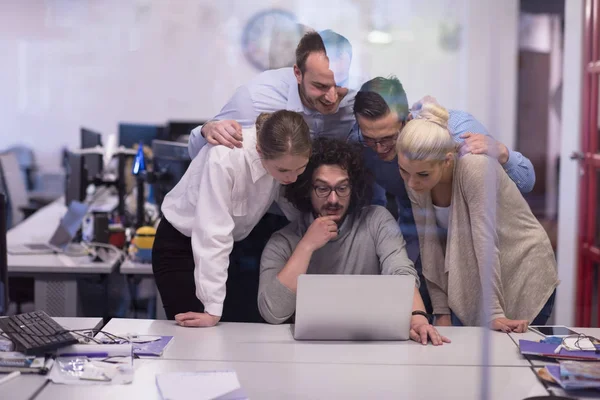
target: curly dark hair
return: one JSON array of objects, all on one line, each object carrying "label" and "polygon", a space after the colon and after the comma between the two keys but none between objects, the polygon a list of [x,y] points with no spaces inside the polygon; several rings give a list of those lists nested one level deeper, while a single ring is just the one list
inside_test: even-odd
[{"label": "curly dark hair", "polygon": [[328,138],[321,137],[313,140],[311,157],[305,171],[298,177],[297,181],[285,187],[285,198],[293,204],[300,212],[312,212],[311,194],[313,190],[313,177],[314,171],[323,165],[336,165],[347,171],[349,177],[351,189],[351,195],[348,212],[359,210],[370,204],[373,192],[373,180],[372,175],[366,168],[363,157],[362,148],[359,144]]}]

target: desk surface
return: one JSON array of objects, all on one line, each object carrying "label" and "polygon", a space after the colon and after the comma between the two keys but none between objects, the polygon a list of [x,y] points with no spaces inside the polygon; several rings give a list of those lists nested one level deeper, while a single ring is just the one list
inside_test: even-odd
[{"label": "desk surface", "polygon": [[[119,255],[114,252],[109,252],[109,258],[107,262],[93,262],[90,257],[71,257],[61,254],[25,255],[19,255],[7,254],[8,272],[12,274],[25,273],[75,273],[108,274],[112,272],[120,261]],[[64,203],[63,197],[42,208],[18,225],[7,232],[7,247],[28,243],[47,243],[50,239],[67,209]]]},{"label": "desk surface", "polygon": [[[29,399],[46,381],[47,377],[45,376],[34,374],[23,374],[15,379],[0,386],[0,393],[11,395],[7,397],[1,396],[3,398],[14,400],[22,400]],[[103,323],[102,318],[64,318],[53,318],[66,329],[99,329]]]},{"label": "desk surface", "polygon": [[[173,321],[120,319],[113,318],[103,329],[116,335],[131,332],[139,334],[168,335],[176,336],[165,352],[162,359],[256,362],[326,363],[353,364],[424,365],[446,365],[477,366],[481,365],[481,355],[480,346],[483,328],[470,327],[452,328],[440,328],[441,332],[452,340],[452,344],[446,344],[440,347],[426,346],[410,341],[400,342],[313,342],[297,341],[293,339],[290,325],[247,324],[223,323],[211,328],[186,328],[177,326]],[[529,366],[528,362],[519,354],[518,349],[508,335],[498,332],[491,332],[492,344],[491,366]]]},{"label": "desk surface", "polygon": [[[160,399],[155,380],[157,373],[234,369],[245,392],[252,399],[343,399],[431,399],[479,399],[482,367],[469,367],[386,365],[269,363],[255,362],[180,361],[174,360],[136,360],[134,381],[131,385],[86,387],[49,384],[35,400],[102,399],[112,398],[141,399]],[[547,393],[530,369],[515,367],[489,367],[491,377],[490,398],[496,400],[514,400]]]}]

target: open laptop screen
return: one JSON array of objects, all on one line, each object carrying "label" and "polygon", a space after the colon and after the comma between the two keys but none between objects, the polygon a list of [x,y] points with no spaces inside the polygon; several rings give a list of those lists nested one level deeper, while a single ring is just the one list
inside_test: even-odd
[{"label": "open laptop screen", "polygon": [[86,204],[76,201],[72,201],[69,206],[67,212],[61,220],[49,243],[51,245],[59,248],[63,248],[71,242],[77,233],[88,210],[88,206]]}]

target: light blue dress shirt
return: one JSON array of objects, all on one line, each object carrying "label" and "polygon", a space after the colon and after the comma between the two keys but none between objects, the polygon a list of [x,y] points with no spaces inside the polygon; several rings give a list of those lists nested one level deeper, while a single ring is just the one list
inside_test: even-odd
[{"label": "light blue dress shirt", "polygon": [[[326,115],[307,108],[302,104],[298,89],[298,84],[292,68],[283,68],[263,72],[246,84],[238,88],[232,97],[216,116],[211,120],[235,120],[244,128],[253,126],[259,114],[263,112],[273,112],[284,109],[301,113],[306,121],[313,136],[325,136],[346,140],[355,122],[353,111],[354,99],[356,92],[351,90],[341,101],[337,113]],[[191,133],[188,146],[190,155],[193,159],[207,142],[201,133],[201,127],[196,127]]]},{"label": "light blue dress shirt", "polygon": [[[502,166],[508,175],[515,183],[522,193],[527,193],[531,191],[535,183],[535,172],[531,161],[520,153],[509,149],[509,160]],[[463,111],[453,110],[449,110],[449,114],[448,127],[454,138],[457,142],[461,143],[465,140],[460,138],[460,135],[467,133],[479,133],[489,135],[487,129],[469,113]]]}]

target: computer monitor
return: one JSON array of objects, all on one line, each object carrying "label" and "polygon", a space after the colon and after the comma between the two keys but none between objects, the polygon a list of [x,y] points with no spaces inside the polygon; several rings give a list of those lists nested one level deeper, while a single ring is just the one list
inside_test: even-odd
[{"label": "computer monitor", "polygon": [[[85,154],[83,157],[84,163],[87,170],[87,179],[90,181],[94,181],[94,179],[101,177],[103,168],[103,159],[102,154]],[[80,128],[81,145],[81,149],[94,148],[98,146],[102,147],[102,135],[98,133],[85,128]]]},{"label": "computer monitor", "polygon": [[7,206],[6,195],[0,191],[0,315],[6,315],[8,304],[8,279],[7,242],[6,238],[7,230]]},{"label": "computer monitor", "polygon": [[174,141],[178,141],[183,136],[189,135],[192,130],[200,125],[204,125],[205,121],[169,121],[166,128],[167,132],[165,136],[166,136],[168,140]]},{"label": "computer monitor", "polygon": [[140,143],[140,141],[145,145],[149,147],[152,145],[152,141],[156,139],[164,139],[164,127],[157,125],[126,123],[119,123],[119,145],[127,148],[131,148]]},{"label": "computer monitor", "polygon": [[68,207],[73,200],[81,202],[85,201],[87,185],[87,172],[81,155],[69,152],[67,156],[66,175],[66,182],[65,189],[66,187],[65,200],[66,204]]},{"label": "computer monitor", "polygon": [[179,181],[186,171],[191,161],[188,150],[187,144],[175,142],[158,140],[152,141],[153,161],[153,174],[154,193],[156,204],[160,206],[164,197]]}]

